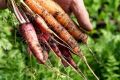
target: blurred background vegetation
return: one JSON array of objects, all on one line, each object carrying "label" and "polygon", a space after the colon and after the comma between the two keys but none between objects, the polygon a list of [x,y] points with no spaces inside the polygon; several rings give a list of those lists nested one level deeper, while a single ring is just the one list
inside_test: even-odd
[{"label": "blurred background vegetation", "polygon": [[[69,67],[65,69],[58,58],[56,58],[52,53],[48,54],[50,55],[49,57],[53,67],[53,70],[49,69],[46,67],[37,63],[34,57],[30,56],[27,51],[27,47],[25,43],[18,32],[18,23],[13,14],[7,9],[5,10],[0,10],[0,80],[82,80],[80,76],[76,73]],[[90,53],[88,49],[85,45],[81,44],[80,43],[81,48],[85,54],[90,65],[94,71],[100,79],[101,80],[119,80],[120,78],[120,0],[84,0],[87,8],[90,15],[91,21],[93,24],[94,29],[90,34],[89,32],[89,37],[88,44],[94,53],[100,64],[96,62],[92,55]],[[80,69],[82,70],[89,80],[95,80],[95,79],[88,69],[85,64],[83,64],[79,58],[75,56],[74,55],[75,61],[76,61]],[[60,72],[67,74],[65,75],[61,74]]]}]

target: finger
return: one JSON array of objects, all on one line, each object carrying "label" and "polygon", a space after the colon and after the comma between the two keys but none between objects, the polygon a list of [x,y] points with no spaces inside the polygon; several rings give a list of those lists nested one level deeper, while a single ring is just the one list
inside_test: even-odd
[{"label": "finger", "polygon": [[8,7],[7,6],[6,0],[0,0],[0,9],[4,9]]},{"label": "finger", "polygon": [[75,15],[78,21],[80,26],[84,29],[88,31],[91,31],[92,29],[92,25],[89,18],[89,15],[85,7],[83,0],[73,0],[70,7],[73,12]]}]

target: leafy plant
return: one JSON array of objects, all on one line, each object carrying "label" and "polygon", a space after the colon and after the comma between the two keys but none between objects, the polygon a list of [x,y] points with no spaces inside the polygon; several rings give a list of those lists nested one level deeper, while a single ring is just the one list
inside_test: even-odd
[{"label": "leafy plant", "polygon": [[[18,29],[18,23],[13,14],[7,9],[5,10],[0,10],[0,80],[63,80],[81,80],[81,76],[77,75],[69,66],[66,70],[60,62],[58,58],[58,61],[55,56],[51,53],[50,54],[50,59],[53,66],[54,70],[48,69],[44,66],[37,63],[35,59],[30,55],[29,55],[27,51],[27,47],[25,44],[25,42],[20,35]],[[112,0],[85,0],[85,3],[89,12],[91,20],[93,23],[94,30],[90,33],[89,34],[89,38],[88,43],[89,46],[93,51],[96,56],[96,57],[100,63],[96,63],[95,59],[92,57],[88,49],[85,45],[80,45],[80,46],[87,57],[87,59],[90,65],[95,72],[101,80],[119,80],[120,76],[120,57],[119,59],[120,53],[120,32],[119,34],[120,28],[120,23],[119,25],[120,17],[119,13],[120,5],[120,0],[110,1]],[[78,57],[74,56],[77,63],[79,60],[78,65],[80,68],[88,78],[90,80],[94,80],[93,76],[88,69],[81,61]],[[67,77],[66,75],[62,75],[60,72],[67,74]],[[58,67],[54,67],[54,66],[56,66]]]}]

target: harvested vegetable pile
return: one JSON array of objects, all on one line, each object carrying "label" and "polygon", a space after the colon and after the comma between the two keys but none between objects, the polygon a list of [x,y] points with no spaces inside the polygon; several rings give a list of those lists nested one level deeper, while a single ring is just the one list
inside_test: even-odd
[{"label": "harvested vegetable pile", "polygon": [[[75,71],[79,73],[84,80],[87,80],[86,76],[84,75],[75,62],[72,56],[72,54],[74,54],[80,57],[81,60],[86,64],[89,69],[93,74],[97,80],[99,80],[99,79],[92,70],[88,64],[86,58],[79,47],[78,41],[79,42],[81,42],[87,45],[87,35],[83,29],[80,29],[76,23],[74,23],[65,11],[56,3],[52,0],[29,0],[19,1],[17,5],[14,0],[7,1],[10,8],[15,14],[20,24],[19,26],[19,30],[22,36],[26,42],[28,46],[30,53],[31,51],[39,63],[49,67],[46,63],[49,58],[49,52],[52,51],[56,54],[55,55],[61,59],[61,63],[65,66],[63,67],[71,66]],[[92,29],[86,27],[83,27],[89,31]],[[75,14],[77,13],[75,12],[74,12]],[[71,5],[73,6],[75,5]],[[72,7],[74,8],[76,7]]]}]

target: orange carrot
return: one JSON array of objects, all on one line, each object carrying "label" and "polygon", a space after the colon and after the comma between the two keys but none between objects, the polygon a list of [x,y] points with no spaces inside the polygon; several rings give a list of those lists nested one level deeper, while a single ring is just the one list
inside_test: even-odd
[{"label": "orange carrot", "polygon": [[60,23],[64,26],[75,39],[80,41],[80,39],[83,43],[87,43],[87,35],[84,33],[79,29],[78,30],[78,26],[74,24],[74,23],[68,15],[69,14],[66,14],[62,8],[57,4],[53,1],[51,0],[35,0],[36,2],[40,4],[40,5],[46,9],[47,9],[47,11],[53,15]]},{"label": "orange carrot", "polygon": [[67,43],[69,44],[67,45],[71,45],[70,46],[73,50],[76,55],[80,56],[85,63],[96,78],[98,79],[98,78],[94,73],[88,64],[85,56],[84,56],[79,48],[79,46],[76,40],[69,34],[65,28],[58,23],[54,17],[50,14],[49,13],[47,10],[40,5],[39,5],[33,0],[24,0],[27,5],[36,13],[42,16],[44,19],[51,27],[61,38],[62,39]]},{"label": "orange carrot", "polygon": [[77,42],[68,32],[62,25],[60,25],[52,15],[48,13],[46,9],[39,5],[33,0],[24,0],[27,5],[36,13],[42,16],[44,19],[50,26],[61,38],[62,39],[67,43],[68,43],[75,53],[79,53],[80,52],[78,43]]}]

